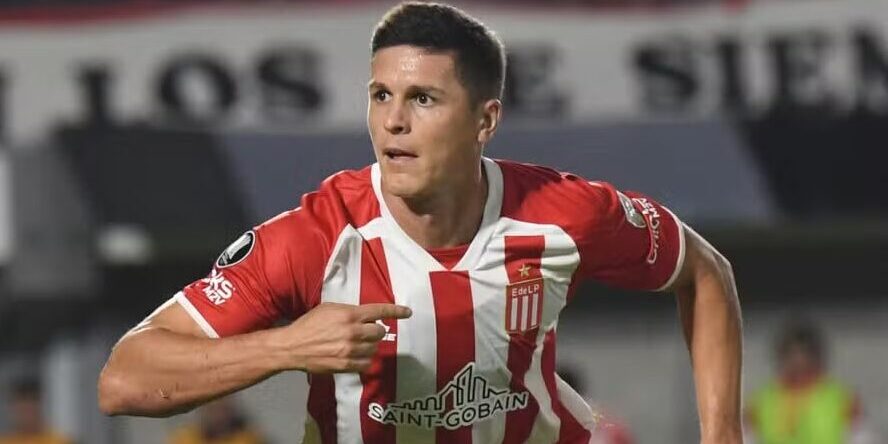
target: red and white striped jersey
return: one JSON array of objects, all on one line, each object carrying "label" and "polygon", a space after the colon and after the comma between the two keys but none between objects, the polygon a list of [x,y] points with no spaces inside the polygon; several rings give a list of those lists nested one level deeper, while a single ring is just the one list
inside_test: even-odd
[{"label": "red and white striped jersey", "polygon": [[683,259],[683,231],[680,223],[668,210],[643,195],[617,192],[610,184],[591,182],[543,167],[484,158],[489,190],[482,221],[474,240],[465,248],[430,253],[417,244],[395,223],[380,194],[379,165],[339,173],[326,180],[317,191],[304,196],[299,208],[282,214],[246,233],[220,256],[208,277],[188,285],[176,297],[210,337],[223,337],[266,328],[283,319],[294,319],[323,302],[358,304],[385,302],[409,306],[414,313],[409,319],[384,321],[387,333],[369,370],[361,374],[311,375],[306,441],[328,443],[588,443],[595,420],[589,407],[555,372],[556,327],[559,316],[580,282],[587,278],[623,288],[658,289],[670,285]]}]

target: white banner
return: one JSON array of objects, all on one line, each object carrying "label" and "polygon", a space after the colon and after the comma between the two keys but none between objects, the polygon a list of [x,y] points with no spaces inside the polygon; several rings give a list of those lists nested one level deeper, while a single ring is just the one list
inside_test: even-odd
[{"label": "white banner", "polygon": [[[7,24],[0,31],[0,131],[5,141],[20,144],[38,140],[59,123],[106,119],[118,122],[200,123],[223,129],[247,127],[286,130],[353,128],[364,125],[369,37],[385,6],[353,5],[345,9],[318,6],[210,7],[148,17],[84,22],[59,26]],[[753,113],[778,105],[828,105],[834,109],[888,108],[888,3],[881,0],[810,1],[803,2],[753,2],[747,10],[731,10],[718,6],[657,12],[601,12],[589,10],[497,9],[468,9],[498,31],[512,53],[507,114],[572,123],[617,119],[660,118],[696,118],[722,112]]]}]

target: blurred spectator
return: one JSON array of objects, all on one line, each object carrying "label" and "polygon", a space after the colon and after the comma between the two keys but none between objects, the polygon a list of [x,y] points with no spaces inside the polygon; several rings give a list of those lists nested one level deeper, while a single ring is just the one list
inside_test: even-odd
[{"label": "blurred spectator", "polygon": [[634,441],[628,427],[621,421],[613,415],[603,409],[599,404],[588,398],[586,391],[586,386],[578,375],[573,369],[563,366],[558,369],[557,373],[561,380],[575,390],[587,403],[593,410],[596,420],[596,424],[589,444],[633,444]]},{"label": "blurred spectator", "polygon": [[861,403],[857,395],[827,373],[827,350],[820,330],[809,322],[793,322],[780,334],[776,342],[777,376],[749,399],[746,415],[746,425],[752,442],[759,444],[857,444],[872,443],[874,438],[863,427]]},{"label": "blurred spectator", "polygon": [[41,407],[42,392],[39,382],[35,379],[22,379],[12,385],[9,407],[9,414],[11,421],[11,429],[9,433],[0,437],[0,444],[70,444],[72,441],[53,431],[44,423]]},{"label": "blurred spectator", "polygon": [[249,423],[247,419],[239,409],[231,397],[224,397],[200,407],[198,411],[198,423],[185,426],[174,432],[169,440],[169,444],[261,444],[266,443],[265,438]]}]

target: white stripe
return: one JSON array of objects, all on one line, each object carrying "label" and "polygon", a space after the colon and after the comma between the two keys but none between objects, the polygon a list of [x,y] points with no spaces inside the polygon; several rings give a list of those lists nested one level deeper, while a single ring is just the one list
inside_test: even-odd
[{"label": "white stripe", "polygon": [[674,220],[677,226],[679,233],[679,252],[674,270],[671,276],[666,283],[655,291],[662,291],[667,289],[672,286],[672,285],[679,275],[684,265],[686,250],[685,230],[684,225],[676,215],[666,208],[663,207],[666,211]]},{"label": "white stripe", "polygon": [[382,237],[386,230],[386,225],[385,220],[381,217],[377,217],[369,222],[365,225],[361,227],[357,230],[360,234],[365,240],[371,240]]},{"label": "white stripe", "polygon": [[540,320],[538,315],[539,303],[539,292],[533,293],[532,299],[531,324],[531,328],[538,326]]},{"label": "white stripe", "polygon": [[524,294],[521,298],[521,307],[522,311],[521,322],[521,330],[525,332],[528,328],[528,322],[530,318],[529,307],[529,296]]},{"label": "white stripe", "polygon": [[586,430],[593,431],[597,425],[596,417],[592,409],[580,395],[556,374],[556,387],[559,398],[562,404],[570,415],[574,417]]},{"label": "white stripe", "polygon": [[538,336],[538,340],[531,364],[525,376],[525,387],[538,402],[539,412],[535,420],[533,428],[527,443],[551,443],[556,442],[561,426],[560,419],[552,408],[552,401],[544,380],[541,367],[542,356],[545,333],[541,331]]},{"label": "white stripe", "polygon": [[[326,267],[320,302],[332,302],[356,305],[360,305],[361,263],[362,244],[360,234],[351,226],[346,226],[338,238]],[[360,400],[363,387],[358,373],[336,373],[334,377],[337,419],[337,435],[341,443],[361,443]]]},{"label": "white stripe", "polygon": [[513,331],[517,329],[518,303],[518,298],[513,296],[508,296],[510,304],[509,305],[510,311],[510,330]]},{"label": "white stripe", "polygon": [[[571,237],[564,232],[555,234],[547,234],[545,239],[546,245],[541,262],[541,269],[544,281],[543,296],[543,311],[542,318],[547,320],[555,318],[551,322],[541,326],[541,331],[548,330],[555,331],[560,313],[566,305],[566,295],[574,272],[579,264],[580,258],[576,245]],[[561,427],[560,419],[552,408],[552,399],[546,388],[544,396],[546,404],[540,398],[540,411],[531,438],[542,437],[539,441],[532,439],[528,442],[555,442]],[[535,364],[527,374],[540,377],[540,382],[544,385],[541,368]],[[549,428],[541,426],[541,421],[547,421],[551,426],[553,435],[549,435]],[[539,344],[538,351],[542,353],[543,345]],[[544,341],[544,334],[539,337]],[[570,277],[564,280],[565,275]],[[535,362],[538,357],[534,355]]]},{"label": "white stripe", "polygon": [[[413,250],[400,243],[397,236],[381,238],[396,304],[405,305],[411,308],[413,313],[410,318],[398,320],[397,361],[396,395],[397,401],[401,401],[428,396],[437,393],[437,340],[435,312],[428,271],[415,262]],[[431,430],[410,426],[397,428],[396,441],[401,444],[435,442],[435,432]]]},{"label": "white stripe", "polygon": [[[473,298],[475,331],[476,369],[494,387],[501,389],[509,387],[511,375],[505,367],[507,361],[510,338],[505,327],[508,320],[509,330],[517,328],[518,299],[503,293],[510,281],[504,263],[505,254],[504,237],[496,235],[491,242],[479,267],[471,272],[470,281]],[[501,443],[505,435],[506,414],[502,413],[474,424],[472,430],[472,443]],[[512,304],[507,307],[507,301]]]},{"label": "white stripe", "polygon": [[212,327],[194,306],[187,298],[181,290],[174,297],[174,298],[200,327],[209,338],[218,338],[220,337],[213,327]]}]

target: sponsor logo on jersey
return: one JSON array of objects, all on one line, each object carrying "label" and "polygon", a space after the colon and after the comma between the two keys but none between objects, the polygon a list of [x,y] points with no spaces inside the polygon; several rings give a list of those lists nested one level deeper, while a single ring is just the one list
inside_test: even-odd
[{"label": "sponsor logo on jersey", "polygon": [[452,430],[482,421],[503,413],[527,408],[530,394],[526,391],[518,393],[494,387],[482,376],[475,373],[475,362],[464,367],[452,380],[435,395],[389,404],[385,406],[378,403],[369,403],[367,415],[382,424],[407,425],[429,429],[440,427]]},{"label": "sponsor logo on jersey", "polygon": [[227,247],[219,257],[215,264],[217,268],[224,268],[232,266],[244,260],[252,251],[255,241],[255,233],[249,230]]},{"label": "sponsor logo on jersey", "polygon": [[634,202],[638,203],[642,210],[642,214],[649,228],[650,238],[650,246],[648,254],[646,258],[647,263],[652,265],[657,262],[659,246],[661,217],[656,206],[646,198],[632,198]]},{"label": "sponsor logo on jersey", "polygon": [[617,191],[617,194],[624,212],[626,219],[629,223],[637,228],[646,228],[645,218],[635,207],[631,199],[621,192]]},{"label": "sponsor logo on jersey", "polygon": [[[539,327],[542,315],[544,281],[542,277],[510,284],[506,288],[505,329],[510,334],[519,334]],[[530,266],[525,265],[518,270],[522,277],[528,277]]]},{"label": "sponsor logo on jersey", "polygon": [[234,285],[224,277],[223,272],[213,269],[208,277],[201,280],[201,282],[205,284],[203,291],[209,300],[216,305],[221,305],[231,298],[235,289]]}]

